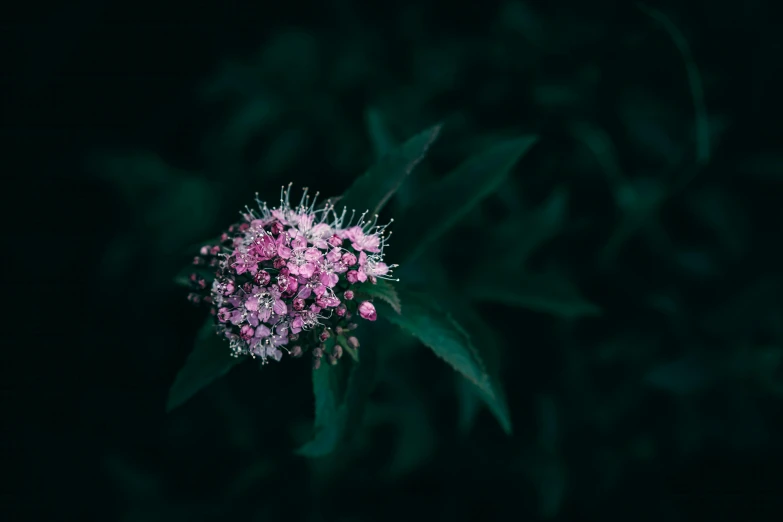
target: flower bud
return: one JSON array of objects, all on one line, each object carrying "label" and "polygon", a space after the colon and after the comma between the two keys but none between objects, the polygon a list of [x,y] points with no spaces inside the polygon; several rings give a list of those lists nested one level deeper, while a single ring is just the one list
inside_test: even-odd
[{"label": "flower bud", "polygon": [[301,346],[297,345],[296,345],[291,348],[290,353],[291,356],[296,358],[301,357],[301,356],[303,352]]},{"label": "flower bud", "polygon": [[270,283],[271,278],[270,274],[265,270],[259,270],[254,277],[254,281],[260,286],[265,286]]},{"label": "flower bud", "polygon": [[343,353],[343,349],[341,345],[340,344],[336,344],[333,348],[333,353],[334,357],[338,359],[342,357]]},{"label": "flower bud", "polygon": [[346,277],[347,281],[352,284],[354,284],[358,282],[358,271],[354,270],[351,270],[347,272]]},{"label": "flower bud", "polygon": [[339,247],[342,245],[343,241],[339,236],[335,235],[334,235],[329,238],[328,242],[331,246],[335,247]]},{"label": "flower bud", "polygon": [[345,299],[350,301],[351,300],[354,298],[354,292],[350,290],[346,290],[348,291],[345,291],[344,296]]},{"label": "flower bud", "polygon": [[297,298],[293,300],[292,305],[293,309],[297,311],[300,311],[304,309],[305,305],[305,300],[301,298]]},{"label": "flower bud", "polygon": [[319,358],[315,358],[313,361],[313,368],[314,370],[318,370],[321,364],[321,359]]},{"label": "flower bud", "polygon": [[245,340],[248,340],[253,337],[253,336],[255,332],[254,328],[250,325],[244,325],[240,330],[240,337]]},{"label": "flower bud", "polygon": [[323,330],[318,338],[323,342],[330,338],[330,334],[328,330]]},{"label": "flower bud", "polygon": [[354,349],[358,349],[360,345],[358,339],[354,336],[352,336],[347,339],[348,344]]},{"label": "flower bud", "polygon": [[338,360],[334,355],[330,354],[327,358],[330,365],[334,366],[335,365],[338,363]]}]

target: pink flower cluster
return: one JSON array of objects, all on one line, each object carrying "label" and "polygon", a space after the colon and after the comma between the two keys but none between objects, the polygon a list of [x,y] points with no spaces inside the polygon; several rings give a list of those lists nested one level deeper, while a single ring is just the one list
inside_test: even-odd
[{"label": "pink flower cluster", "polygon": [[264,362],[281,359],[284,351],[298,357],[312,347],[316,368],[325,354],[333,364],[342,354],[341,344],[327,341],[334,331],[349,349],[358,347],[358,340],[351,336],[346,344],[344,333],[357,328],[350,321],[354,314],[373,322],[377,317],[375,308],[369,300],[357,302],[354,284],[368,282],[375,284],[378,278],[390,279],[394,266],[383,262],[383,251],[390,233],[386,233],[387,225],[377,226],[377,216],[371,221],[365,221],[366,212],[357,217],[354,211],[346,221],[347,208],[338,214],[331,203],[316,208],[317,193],[311,202],[306,189],[298,206],[290,206],[290,185],[281,191],[280,206],[271,209],[257,198],[258,210],[245,209],[240,222],[232,226],[221,236],[219,244],[202,247],[193,264],[215,268],[212,286],[195,274],[190,277],[194,291],[189,296],[190,301],[208,303],[215,318],[218,333],[228,338],[232,356],[258,357]]}]

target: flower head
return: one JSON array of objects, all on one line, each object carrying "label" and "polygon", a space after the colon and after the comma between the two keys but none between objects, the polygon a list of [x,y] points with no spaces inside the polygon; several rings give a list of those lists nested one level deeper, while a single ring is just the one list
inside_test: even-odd
[{"label": "flower head", "polygon": [[[290,203],[291,184],[281,190],[279,206],[272,208],[256,198],[258,209],[245,208],[240,220],[221,235],[219,244],[202,246],[193,264],[215,268],[211,286],[200,276],[192,275],[189,301],[210,304],[218,334],[227,338],[231,355],[258,358],[265,363],[271,360],[281,361],[284,351],[296,357],[309,349],[314,353],[316,367],[324,354],[332,364],[341,358],[342,350],[329,331],[350,331],[356,326],[347,322],[356,311],[364,320],[375,321],[378,315],[371,301],[355,302],[355,284],[369,281],[374,284],[378,278],[390,279],[394,266],[384,263],[384,248],[389,235],[386,231],[388,225],[377,226],[377,216],[367,221],[367,212],[359,214],[344,208],[339,214],[332,203],[316,206],[318,193],[311,199],[306,188],[297,206]],[[297,344],[288,351],[287,344],[294,339]],[[351,337],[351,346],[358,346],[358,339]]]}]

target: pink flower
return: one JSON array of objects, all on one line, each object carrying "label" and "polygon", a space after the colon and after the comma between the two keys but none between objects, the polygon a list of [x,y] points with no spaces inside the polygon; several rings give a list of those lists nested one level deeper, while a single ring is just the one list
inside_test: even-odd
[{"label": "pink flower", "polygon": [[[389,267],[384,263],[380,261],[376,255],[367,256],[365,252],[361,252],[359,259],[360,272],[371,278],[381,276],[385,276],[389,271]],[[367,280],[360,277],[359,275],[359,280],[362,281]]]},{"label": "pink flower", "polygon": [[[351,284],[388,276],[395,265],[386,265],[383,260],[386,226],[377,226],[377,217],[367,222],[364,215],[337,213],[331,203],[316,207],[317,194],[312,199],[305,190],[298,204],[290,202],[290,187],[281,191],[280,206],[273,208],[258,200],[258,209],[240,213],[241,221],[231,226],[220,237],[219,243],[203,246],[193,263],[214,269],[214,278],[195,275],[189,280],[191,289],[188,299],[195,304],[207,304],[213,317],[218,334],[229,342],[231,356],[249,355],[261,358],[263,363],[283,358],[281,348],[291,340],[301,343],[306,340],[319,341],[302,333],[310,330],[346,332],[356,327],[348,323],[352,314],[341,300],[352,301],[355,297],[354,292],[345,288]],[[359,314],[366,320],[376,320],[377,314],[371,302],[365,301],[359,304]],[[339,351],[332,349],[320,353],[332,364],[338,363]],[[297,345],[290,353],[295,356],[318,347]]]},{"label": "pink flower", "polygon": [[371,321],[376,321],[377,317],[376,311],[374,305],[369,301],[363,301],[358,308],[359,313],[362,318]]}]

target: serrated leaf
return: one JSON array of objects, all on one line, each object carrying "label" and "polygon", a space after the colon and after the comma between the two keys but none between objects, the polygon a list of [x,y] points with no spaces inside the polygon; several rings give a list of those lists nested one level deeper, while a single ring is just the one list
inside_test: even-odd
[{"label": "serrated leaf", "polygon": [[366,208],[371,215],[377,214],[394,194],[406,178],[423,159],[427,151],[440,133],[441,126],[437,125],[412,137],[400,146],[393,149],[352,184],[345,193],[340,203],[350,209],[354,209],[361,213]]},{"label": "serrated leaf", "polygon": [[453,308],[457,309],[459,322],[463,324],[477,350],[482,356],[491,385],[492,395],[488,395],[485,391],[474,387],[476,393],[497,420],[503,430],[507,435],[511,435],[513,430],[511,419],[504,390],[502,385],[500,373],[501,361],[501,345],[498,336],[494,330],[483,318],[475,308],[463,300],[455,297],[449,299]]},{"label": "serrated leaf", "polygon": [[[315,399],[315,435],[313,439],[301,447],[297,452],[300,455],[313,458],[329,455],[343,442],[349,437],[355,427],[360,424],[367,399],[374,383],[376,367],[376,354],[373,348],[364,348],[361,353],[361,362],[343,359],[337,366],[330,366],[325,360],[318,369],[313,371],[313,388]],[[345,371],[350,364],[350,372]]]},{"label": "serrated leaf", "polygon": [[600,307],[590,302],[581,296],[576,288],[566,278],[546,272],[541,274],[525,274],[510,280],[498,280],[490,279],[475,283],[468,288],[467,292],[474,299],[481,301],[491,301],[524,308],[568,318],[573,318],[591,316],[599,316],[602,312]]},{"label": "serrated leaf", "polygon": [[210,317],[199,331],[192,351],[179,371],[169,392],[167,403],[167,412],[183,404],[198,392],[218,378],[224,375],[240,361],[240,359],[231,357],[228,342],[216,334]]},{"label": "serrated leaf", "polygon": [[401,301],[393,285],[387,281],[378,278],[376,285],[368,281],[354,286],[357,297],[377,298],[381,299],[390,305],[398,314],[401,313]]},{"label": "serrated leaf", "polygon": [[537,140],[537,136],[525,136],[501,142],[467,160],[456,169],[419,196],[410,209],[395,227],[395,238],[398,234],[405,243],[408,262],[416,257],[431,243],[436,240],[483,200],[497,189],[521,157]]},{"label": "serrated leaf", "polygon": [[483,362],[480,358],[468,335],[452,316],[443,311],[424,294],[407,291],[403,294],[406,305],[405,314],[398,314],[389,308],[381,315],[410,333],[465,377],[481,389],[491,392],[488,376],[485,370]]},{"label": "serrated leaf", "polygon": [[323,360],[319,368],[312,370],[313,391],[315,400],[315,433],[314,438],[300,448],[296,453],[308,457],[320,457],[329,454],[338,444],[343,421],[340,417],[339,405],[341,400],[339,388],[340,368],[336,366],[330,366],[327,361]]}]

